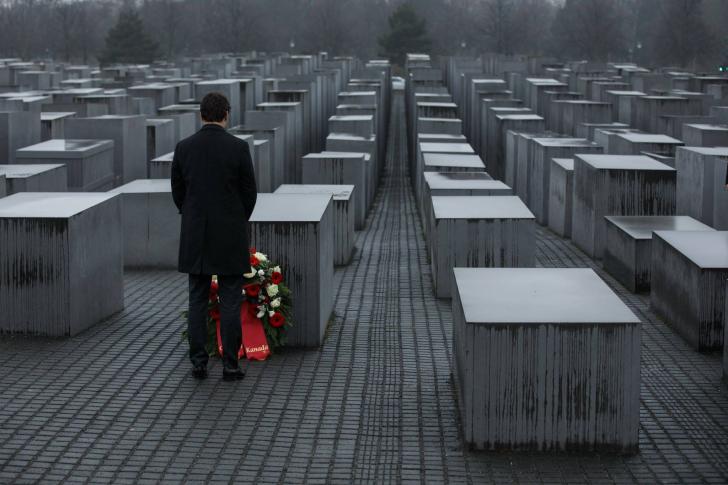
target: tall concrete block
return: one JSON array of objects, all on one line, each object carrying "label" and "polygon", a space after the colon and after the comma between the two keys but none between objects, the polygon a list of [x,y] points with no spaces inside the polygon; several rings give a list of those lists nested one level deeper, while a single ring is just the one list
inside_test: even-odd
[{"label": "tall concrete block", "polygon": [[570,239],[572,227],[573,195],[573,184],[574,162],[573,158],[553,158],[551,161],[551,170],[549,192],[549,210],[548,227],[559,236]]},{"label": "tall concrete block", "polygon": [[147,178],[147,130],[145,117],[140,115],[107,115],[93,118],[71,118],[66,121],[65,132],[68,139],[114,140],[114,162],[115,186],[139,179]]},{"label": "tall concrete block", "polygon": [[592,258],[601,259],[603,254],[606,236],[606,223],[603,216],[636,215],[675,215],[675,190],[676,170],[645,156],[582,154],[576,154],[574,160],[574,190],[572,224],[572,241]]},{"label": "tall concrete block", "polygon": [[[715,227],[716,220],[723,220],[723,214],[727,209],[724,191],[725,185],[725,159],[728,155],[728,148],[681,147],[677,149],[675,163],[677,171],[677,214],[688,215],[704,223]],[[728,227],[720,227],[727,230]]]},{"label": "tall concrete block", "polygon": [[16,159],[16,153],[18,149],[39,143],[41,140],[41,128],[40,113],[21,111],[12,111],[10,112],[0,112],[0,163],[15,163]]},{"label": "tall concrete block", "polygon": [[700,124],[684,124],[682,132],[682,138],[686,146],[716,147],[723,146],[728,146],[728,125]]},{"label": "tall concrete block", "polygon": [[357,190],[354,185],[282,185],[276,190],[276,194],[308,194],[329,195],[333,196],[334,222],[334,243],[335,249],[334,264],[338,266],[348,265],[353,257],[355,233],[355,199],[354,192]]},{"label": "tall concrete block", "polygon": [[65,138],[65,133],[64,128],[66,120],[75,116],[75,112],[40,112],[41,126],[41,139],[38,141],[46,141],[52,139],[56,139]]},{"label": "tall concrete block", "polygon": [[602,147],[582,138],[534,138],[531,143],[533,144],[533,156],[528,159],[526,172],[528,173],[527,183],[528,187],[527,205],[534,214],[538,223],[544,225],[548,225],[550,176],[551,162],[553,158],[568,158],[577,153],[602,153]]},{"label": "tall concrete block", "polygon": [[493,148],[486,157],[489,172],[494,179],[501,180],[505,180],[505,156],[506,136],[509,130],[520,132],[543,132],[545,129],[544,119],[538,115],[532,114],[513,114],[511,115],[497,115],[493,126],[495,131],[494,136],[489,142]]},{"label": "tall concrete block", "polygon": [[201,81],[195,85],[195,100],[199,102],[208,94],[212,92],[220,92],[226,96],[232,108],[229,114],[229,120],[231,127],[240,124],[242,120],[242,114],[240,108],[240,81],[236,79],[216,79],[212,80]]},{"label": "tall concrete block", "polygon": [[174,151],[177,142],[175,140],[175,122],[171,119],[146,119],[147,140],[146,161],[145,166],[148,166],[148,162],[167,153]]},{"label": "tall concrete block", "polygon": [[324,152],[309,154],[302,158],[303,184],[320,185],[355,185],[355,227],[358,231],[364,227],[367,213],[367,195],[368,191],[367,184],[367,160],[364,153],[348,152]]}]

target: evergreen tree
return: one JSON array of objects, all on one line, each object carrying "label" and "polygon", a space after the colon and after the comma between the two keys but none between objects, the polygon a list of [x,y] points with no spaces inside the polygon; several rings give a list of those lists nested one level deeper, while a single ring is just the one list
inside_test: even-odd
[{"label": "evergreen tree", "polygon": [[413,5],[408,2],[399,6],[388,19],[389,31],[378,38],[378,42],[381,49],[381,55],[388,57],[394,64],[403,65],[407,53],[429,53],[432,42],[427,33],[426,21],[418,16]]},{"label": "evergreen tree", "polygon": [[102,65],[117,63],[150,63],[156,58],[158,51],[158,45],[146,32],[141,18],[135,9],[128,7],[121,9],[116,25],[107,33],[105,48],[99,59]]}]

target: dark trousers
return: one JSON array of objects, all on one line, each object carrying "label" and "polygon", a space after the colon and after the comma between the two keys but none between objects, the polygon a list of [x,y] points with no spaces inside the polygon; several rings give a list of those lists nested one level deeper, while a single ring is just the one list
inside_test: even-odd
[{"label": "dark trousers", "polygon": [[[238,369],[238,354],[242,340],[240,312],[243,299],[242,290],[244,280],[243,276],[218,276],[218,282],[219,288],[220,330],[223,349],[223,363],[226,369]],[[208,355],[205,347],[208,335],[207,328],[209,294],[211,282],[211,275],[195,275],[189,274],[189,301],[188,328],[190,351],[190,356],[193,366],[206,365],[208,361]]]}]

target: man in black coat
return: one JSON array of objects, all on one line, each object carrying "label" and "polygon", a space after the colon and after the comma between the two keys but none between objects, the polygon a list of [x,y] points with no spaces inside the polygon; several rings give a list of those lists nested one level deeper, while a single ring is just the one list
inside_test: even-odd
[{"label": "man in black coat", "polygon": [[189,275],[189,301],[188,328],[190,351],[194,377],[202,379],[206,377],[208,356],[206,351],[208,303],[212,275],[218,275],[221,337],[223,349],[223,379],[228,380],[242,379],[244,375],[238,365],[238,353],[242,338],[240,318],[242,299],[243,274],[250,272],[248,221],[256,204],[257,188],[248,144],[225,131],[231,107],[228,101],[221,93],[210,93],[204,97],[200,105],[200,114],[204,124],[198,132],[178,143],[173,156],[171,179],[173,199],[182,216],[178,270]]}]

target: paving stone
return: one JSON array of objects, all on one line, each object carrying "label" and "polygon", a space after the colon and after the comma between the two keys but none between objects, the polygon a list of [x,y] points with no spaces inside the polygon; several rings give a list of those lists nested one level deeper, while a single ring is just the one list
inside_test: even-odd
[{"label": "paving stone", "polygon": [[[74,476],[90,483],[179,483],[199,477],[209,483],[281,482],[380,483],[410,481],[414,483],[628,483],[687,482],[726,483],[728,479],[728,392],[721,382],[721,354],[698,354],[650,311],[649,298],[629,292],[571,243],[542,228],[536,227],[536,267],[591,267],[642,321],[639,455],[615,455],[504,453],[471,452],[461,441],[459,411],[452,379],[452,318],[449,301],[435,300],[422,229],[406,170],[403,101],[395,97],[385,174],[364,231],[357,234],[352,262],[334,274],[335,314],[323,346],[317,350],[285,349],[266,362],[245,364],[246,379],[231,384],[220,380],[220,361],[212,360],[209,379],[199,383],[190,377],[186,343],[181,338],[187,301],[185,276],[170,270],[129,271],[124,276],[125,309],[105,322],[64,340],[0,335],[0,483],[20,483],[25,473],[34,478],[24,483],[60,483]],[[78,461],[62,466],[61,460],[69,457]],[[95,469],[88,479],[86,465]]]}]

